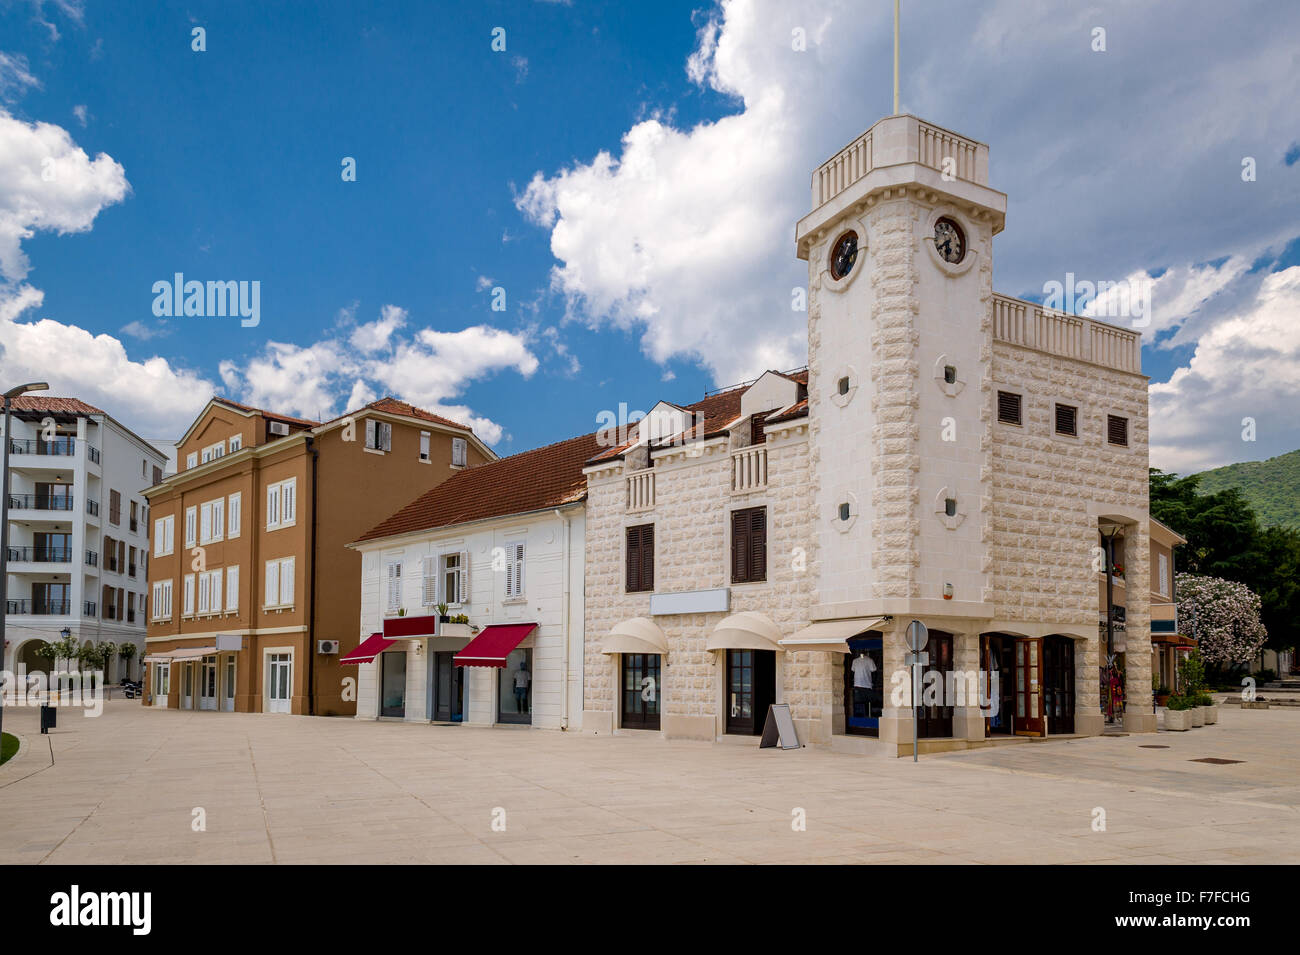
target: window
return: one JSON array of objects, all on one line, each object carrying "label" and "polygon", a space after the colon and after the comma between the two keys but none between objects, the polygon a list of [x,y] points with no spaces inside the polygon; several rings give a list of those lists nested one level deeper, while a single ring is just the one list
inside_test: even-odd
[{"label": "window", "polygon": [[1108,444],[1128,447],[1128,418],[1108,414]]},{"label": "window", "polygon": [[1021,425],[1021,395],[1002,391],[998,391],[998,421]]},{"label": "window", "polygon": [[452,438],[452,465],[456,467],[465,467],[467,464],[467,443],[466,439],[459,437]]},{"label": "window", "polygon": [[505,597],[510,598],[522,597],[525,592],[525,544],[521,541],[515,541],[506,544],[506,578]]},{"label": "window", "polygon": [[154,526],[153,552],[155,557],[161,557],[173,553],[174,547],[174,515],[162,518],[155,519]]},{"label": "window", "polygon": [[1169,570],[1169,556],[1163,553],[1159,553],[1158,558],[1157,591],[1161,596],[1170,597]]},{"label": "window", "polygon": [[849,521],[851,514],[851,508],[849,502],[844,502],[839,505],[838,513],[840,521]]},{"label": "window", "polygon": [[192,452],[187,455],[186,462],[186,468],[191,469],[197,466],[198,462],[198,455]]},{"label": "window", "polygon": [[162,471],[160,467],[154,466],[152,469],[152,485],[156,485],[162,482]]},{"label": "window", "polygon": [[732,532],[731,551],[732,572],[731,577],[733,583],[757,582],[766,580],[766,508],[758,507],[734,511],[731,515],[731,528]]},{"label": "window", "polygon": [[155,678],[153,690],[154,697],[166,697],[170,691],[170,663],[158,663],[155,668]]},{"label": "window", "polygon": [[370,450],[385,452],[391,451],[391,424],[373,419],[367,418],[365,422],[366,428],[365,447]]},{"label": "window", "polygon": [[944,365],[944,380],[946,384],[956,384],[957,372],[955,366],[951,365]]},{"label": "window", "polygon": [[444,554],[440,559],[441,565],[441,577],[443,585],[442,596],[442,602],[455,605],[463,602],[463,578],[462,553]]},{"label": "window", "polygon": [[1072,436],[1077,436],[1077,407],[1057,403],[1055,407],[1055,429],[1057,434]]},{"label": "window", "polygon": [[183,616],[190,616],[194,614],[195,598],[195,574],[184,575],[183,582]]},{"label": "window", "polygon": [[132,532],[136,532],[138,529],[138,504],[134,501],[130,501],[130,511],[129,528]]},{"label": "window", "polygon": [[766,440],[764,427],[766,418],[770,412],[763,412],[752,415],[751,420],[751,433],[750,437],[752,445],[762,444]]},{"label": "window", "polygon": [[296,518],[296,477],[270,485],[267,489],[267,530],[294,525]]},{"label": "window", "polygon": [[626,528],[625,589],[627,593],[654,591],[654,524],[645,524]]},{"label": "window", "polygon": [[427,431],[421,431],[419,442],[419,460],[423,462],[430,462],[430,450],[431,434]]},{"label": "window", "polygon": [[196,545],[197,531],[197,511],[195,507],[191,506],[185,510],[185,546],[190,549]]},{"label": "window", "polygon": [[225,450],[225,442],[221,441],[202,449],[202,462],[206,463],[224,456]]},{"label": "window", "polygon": [[292,607],[294,596],[294,579],[295,559],[291,557],[266,562],[264,606],[268,608]]},{"label": "window", "polygon": [[389,561],[386,566],[387,578],[387,595],[386,608],[388,612],[397,612],[401,607],[401,561]]},{"label": "window", "polygon": [[157,620],[166,620],[172,617],[172,597],[173,583],[170,579],[154,583],[152,587],[152,619]]},{"label": "window", "polygon": [[120,525],[121,521],[121,496],[119,491],[110,489],[110,497],[109,522],[115,525]]},{"label": "window", "polygon": [[957,503],[955,498],[945,498],[945,515],[949,517],[955,517],[957,513]]},{"label": "window", "polygon": [[200,543],[205,544],[223,539],[225,499],[218,499],[213,501],[202,504],[200,508]]},{"label": "window", "polygon": [[211,578],[209,572],[202,572],[197,575],[198,579],[198,599],[197,610],[199,614],[206,614],[210,612],[210,602]]},{"label": "window", "polygon": [[848,394],[850,389],[850,381],[849,377],[845,376],[840,378],[839,378],[837,386],[838,394],[844,396]]},{"label": "window", "polygon": [[229,496],[227,509],[228,515],[228,537],[235,538],[239,536],[241,531],[241,521],[242,493],[236,493]]},{"label": "window", "polygon": [[225,605],[228,612],[238,611],[239,602],[239,566],[235,565],[226,569],[226,596]]},{"label": "window", "polygon": [[229,451],[232,453],[242,449],[242,435],[234,435],[229,440]]}]

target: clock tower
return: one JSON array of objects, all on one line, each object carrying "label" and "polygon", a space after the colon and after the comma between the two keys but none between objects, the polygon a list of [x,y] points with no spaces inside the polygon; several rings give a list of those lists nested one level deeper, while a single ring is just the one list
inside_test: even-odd
[{"label": "clock tower", "polygon": [[[796,225],[797,253],[809,266],[809,379],[812,503],[818,545],[810,569],[815,578],[813,621],[858,620],[883,633],[884,710],[878,727],[881,741],[911,741],[911,711],[890,706],[890,678],[904,666],[903,630],[911,619],[921,620],[932,632],[931,657],[947,652],[956,671],[979,670],[979,633],[993,616],[991,591],[992,537],[992,239],[1004,226],[1006,197],[988,186],[988,147],[907,114],[884,118],[813,172],[812,211]],[[953,710],[954,737],[983,736],[982,716],[975,702]]]}]

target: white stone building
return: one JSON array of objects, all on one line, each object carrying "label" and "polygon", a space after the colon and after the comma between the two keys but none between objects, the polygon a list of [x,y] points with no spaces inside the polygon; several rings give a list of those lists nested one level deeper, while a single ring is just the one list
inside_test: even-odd
[{"label": "white stone building", "polygon": [[144,647],[149,520],[142,491],[160,479],[167,456],[124,427],[105,412],[79,400],[31,394],[13,399],[10,444],[5,669],[49,672],[52,662],[35,653],[41,643],[57,641],[65,628],[83,645],[132,644],[137,650],[129,660],[114,655],[104,676],[110,682],[139,676]]},{"label": "white stone building", "polygon": [[360,647],[341,662],[357,664],[357,718],[484,725],[518,724],[559,730],[581,727],[585,508],[584,463],[600,449],[592,434],[473,467],[455,475],[405,507],[352,545],[362,554]]}]

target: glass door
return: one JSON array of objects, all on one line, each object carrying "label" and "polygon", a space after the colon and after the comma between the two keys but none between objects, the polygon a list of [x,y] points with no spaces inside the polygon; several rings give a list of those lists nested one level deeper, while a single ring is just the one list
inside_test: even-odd
[{"label": "glass door", "polygon": [[532,649],[520,648],[511,652],[507,658],[505,667],[499,671],[498,688],[498,723],[531,724],[532,706]]},{"label": "glass door", "polygon": [[213,656],[204,656],[200,668],[199,709],[216,711],[217,707],[217,658]]},{"label": "glass door", "polygon": [[234,654],[230,654],[226,659],[224,689],[222,701],[222,709],[227,712],[234,712],[234,705],[236,670],[236,659]]},{"label": "glass door", "polygon": [[271,654],[269,661],[268,688],[269,712],[276,713],[291,713],[292,655],[287,653]]},{"label": "glass door", "polygon": [[434,720],[442,722],[463,722],[463,668],[455,666],[453,662],[455,654],[451,652],[439,652],[434,655],[435,659],[435,683]]},{"label": "glass door", "polygon": [[383,652],[380,658],[382,670],[381,689],[381,704],[380,715],[387,717],[405,717],[405,699],[407,654],[405,650]]},{"label": "glass door", "polygon": [[621,654],[621,724],[622,728],[656,730],[660,729],[661,654],[630,654]]},{"label": "glass door", "polygon": [[1045,638],[1043,643],[1044,677],[1044,693],[1047,722],[1046,731],[1053,734],[1074,734],[1074,643],[1069,637],[1054,635]]},{"label": "glass door", "polygon": [[[917,712],[917,728],[918,738],[944,738],[953,736],[953,709],[946,699],[948,680],[953,664],[951,635],[931,630],[924,652],[928,654],[929,661],[923,669],[922,694]],[[928,696],[933,702],[929,705],[924,705]]]},{"label": "glass door", "polygon": [[1015,645],[1015,669],[1014,680],[1016,735],[1043,737],[1045,730],[1045,723],[1043,714],[1041,640],[1037,638],[1017,638]]},{"label": "glass door", "polygon": [[879,721],[883,705],[883,637],[855,637],[848,641],[849,651],[844,660],[845,714],[845,733],[875,737],[879,736]]},{"label": "glass door", "polygon": [[185,662],[181,664],[182,675],[181,709],[192,709],[193,703],[194,665],[190,662]]},{"label": "glass door", "polygon": [[761,732],[769,705],[775,701],[775,655],[772,650],[727,650],[726,697],[726,733],[740,735],[757,735]]}]

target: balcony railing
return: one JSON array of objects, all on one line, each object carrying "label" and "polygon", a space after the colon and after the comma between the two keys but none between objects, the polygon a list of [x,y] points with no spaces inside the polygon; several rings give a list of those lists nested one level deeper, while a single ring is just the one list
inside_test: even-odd
[{"label": "balcony railing", "polygon": [[993,335],[995,340],[1069,358],[1090,362],[1121,371],[1141,373],[1141,333],[1089,318],[1052,311],[1034,303],[994,294]]},{"label": "balcony railing", "polygon": [[9,494],[9,509],[26,509],[71,511],[74,505],[74,497],[70,495],[26,494]]},{"label": "balcony railing", "polygon": [[34,546],[12,546],[7,548],[8,560],[12,562],[29,562],[70,563],[72,559],[72,552],[70,547],[62,546],[49,546],[38,545]]},{"label": "balcony railing", "polygon": [[732,452],[732,493],[743,493],[767,487],[768,478],[768,458],[766,446],[760,444],[738,449]]},{"label": "balcony railing", "polygon": [[88,456],[90,461],[97,464],[100,463],[101,458],[100,451],[92,446],[88,446]]},{"label": "balcony railing", "polygon": [[100,512],[99,503],[93,500],[88,500],[86,506],[87,515],[98,516]]},{"label": "balcony railing", "polygon": [[85,601],[83,604],[83,615],[89,617],[95,617],[97,610],[97,604],[93,601]]},{"label": "balcony railing", "polygon": [[66,599],[18,599],[20,600],[6,600],[6,613],[10,615],[67,615],[70,611],[70,601]]},{"label": "balcony railing", "polygon": [[632,511],[649,509],[655,507],[655,474],[653,468],[633,472],[626,477],[627,495],[627,510]]},{"label": "balcony railing", "polygon": [[85,558],[87,566],[98,566],[98,562],[99,556],[97,552],[88,549],[85,553]]},{"label": "balcony railing", "polygon": [[75,454],[75,437],[58,437],[51,441],[40,439],[21,439],[15,438],[10,440],[10,454],[17,454],[63,456],[70,456]]}]

